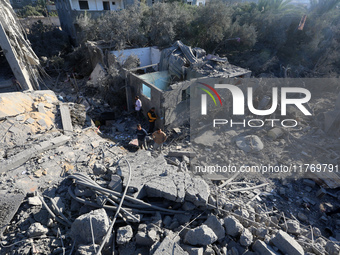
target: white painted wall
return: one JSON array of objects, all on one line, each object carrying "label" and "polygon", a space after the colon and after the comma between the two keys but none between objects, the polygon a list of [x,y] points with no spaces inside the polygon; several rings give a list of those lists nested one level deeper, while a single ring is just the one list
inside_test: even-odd
[{"label": "white painted wall", "polygon": [[[88,1],[89,9],[88,11],[103,11],[103,0],[86,0]],[[123,0],[107,0],[110,4],[110,10],[119,10],[124,8]],[[80,10],[79,3],[79,1],[77,0],[70,0],[71,8],[73,10]],[[112,4],[114,1],[115,5]]]},{"label": "white painted wall", "polygon": [[117,58],[119,63],[123,64],[125,60],[131,55],[137,56],[140,60],[141,64],[141,67],[153,64],[155,64],[159,63],[160,59],[160,50],[155,47],[145,47],[147,48],[128,49],[120,51],[111,51],[111,54],[115,55]]}]

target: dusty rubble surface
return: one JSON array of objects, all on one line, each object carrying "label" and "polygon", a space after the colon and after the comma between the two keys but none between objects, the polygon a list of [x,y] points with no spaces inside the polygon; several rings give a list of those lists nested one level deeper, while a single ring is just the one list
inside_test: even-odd
[{"label": "dusty rubble surface", "polygon": [[[104,254],[135,254],[339,254],[339,214],[328,214],[339,206],[337,189],[323,189],[313,180],[305,178],[299,179],[271,178],[264,176],[230,176],[194,175],[190,170],[190,159],[208,162],[203,156],[192,151],[199,143],[191,144],[187,126],[166,131],[169,136],[162,154],[149,151],[134,151],[128,144],[134,137],[136,121],[132,116],[123,115],[99,130],[88,116],[85,105],[69,102],[64,96],[62,103],[50,90],[31,93],[19,93],[14,98],[2,96],[0,109],[2,130],[1,137],[1,212],[0,216],[1,232],[1,254],[95,254],[100,250]],[[106,244],[100,247],[112,223],[125,188],[127,192],[121,209],[113,227],[113,235],[109,235]],[[60,106],[65,103],[70,111],[72,131],[66,130]],[[258,161],[258,154],[247,154],[238,148],[235,141],[232,157],[241,160],[246,156]],[[270,141],[260,135],[266,149]],[[109,111],[109,107],[99,106],[98,111]],[[282,139],[273,143],[285,143]],[[89,99],[89,108],[94,107]],[[8,108],[8,103],[17,107]],[[2,109],[11,109],[7,113]]]}]

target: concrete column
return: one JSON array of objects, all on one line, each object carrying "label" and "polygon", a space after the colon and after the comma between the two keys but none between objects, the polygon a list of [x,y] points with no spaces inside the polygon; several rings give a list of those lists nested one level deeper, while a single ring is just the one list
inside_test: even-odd
[{"label": "concrete column", "polygon": [[0,21],[0,45],[12,70],[13,73],[20,84],[24,90],[34,90],[30,80],[29,75],[26,69],[26,67],[21,67],[19,63],[20,63],[15,54],[3,26],[2,25]]}]

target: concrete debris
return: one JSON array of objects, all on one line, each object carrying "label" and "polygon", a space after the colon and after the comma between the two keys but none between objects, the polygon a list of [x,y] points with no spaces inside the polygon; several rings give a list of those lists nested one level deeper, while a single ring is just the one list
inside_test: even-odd
[{"label": "concrete debris", "polygon": [[264,242],[260,240],[256,240],[252,247],[254,251],[258,253],[258,254],[265,255],[279,255],[273,248]]},{"label": "concrete debris", "polygon": [[27,232],[28,237],[37,237],[48,233],[48,231],[49,231],[47,227],[45,227],[38,222],[34,223],[29,227],[29,228]]},{"label": "concrete debris", "polygon": [[109,219],[105,210],[103,209],[98,209],[86,214],[79,216],[73,223],[71,229],[71,235],[73,239],[78,243],[83,244],[91,244],[92,240],[91,227],[93,231],[94,241],[96,244],[100,244],[109,227]]},{"label": "concrete debris", "polygon": [[117,244],[125,244],[129,242],[133,236],[133,231],[131,226],[129,224],[128,226],[120,227],[117,231],[116,236],[116,240]]},{"label": "concrete debris", "polygon": [[181,247],[182,247],[184,251],[188,252],[189,255],[203,255],[204,253],[204,248],[202,247],[198,247],[187,245],[183,245],[185,244],[181,245]]},{"label": "concrete debris", "polygon": [[331,241],[328,241],[325,247],[325,249],[328,253],[330,255],[338,255],[340,252],[340,246],[337,244]]},{"label": "concrete debris", "polygon": [[167,237],[159,244],[159,245],[156,250],[151,254],[156,255],[175,255],[173,254],[180,255],[188,255],[188,253],[181,248],[178,244],[171,239]]},{"label": "concrete debris", "polygon": [[1,0],[0,18],[0,46],[14,75],[21,90],[29,90],[40,89],[39,81],[38,80],[40,77],[39,72],[40,64],[38,58],[32,49],[30,44],[25,35],[26,35],[11,5],[10,1],[6,0]]},{"label": "concrete debris", "polygon": [[276,234],[271,240],[272,243],[281,251],[286,254],[297,255],[303,255],[305,254],[303,249],[299,243],[293,238],[285,232],[284,232],[281,230],[279,230]]},{"label": "concrete debris", "polygon": [[192,245],[204,246],[210,244],[214,243],[218,238],[212,229],[205,225],[202,225],[198,227],[187,232],[184,238],[184,242],[189,244]]},{"label": "concrete debris", "polygon": [[100,246],[95,244],[94,246],[92,245],[79,245],[77,251],[78,254],[81,255],[93,255],[95,252],[99,247]]},{"label": "concrete debris", "polygon": [[253,241],[253,236],[249,230],[247,229],[243,229],[243,230],[240,237],[240,244],[243,246],[247,247],[251,245]]},{"label": "concrete debris", "polygon": [[207,219],[203,224],[204,224],[213,230],[213,231],[216,235],[219,241],[225,237],[225,230],[222,224],[220,219],[219,219],[214,215],[210,215]]},{"label": "concrete debris", "polygon": [[104,165],[97,163],[96,163],[93,168],[93,173],[96,175],[102,175],[106,173],[107,171],[106,167]]},{"label": "concrete debris", "polygon": [[118,175],[111,175],[111,180],[108,186],[111,190],[119,192],[122,192],[123,190],[122,180],[120,176]]},{"label": "concrete debris", "polygon": [[[141,198],[146,196],[153,197],[165,198],[171,201],[180,202],[188,201],[197,206],[206,206],[210,192],[209,186],[201,177],[191,177],[189,173],[185,172],[178,172],[174,166],[169,165],[163,157],[153,158],[148,151],[139,151],[132,157],[127,157],[133,169],[138,169],[141,171],[133,171],[131,178],[130,187],[135,189],[134,197]],[[123,184],[125,185],[128,175],[126,168],[121,167],[122,169]],[[150,169],[147,165],[157,165],[157,169]]]},{"label": "concrete debris", "polygon": [[235,237],[239,236],[242,232],[243,231],[243,227],[241,223],[233,216],[229,216],[224,219],[224,224],[226,232],[226,234],[230,235],[231,236]]},{"label": "concrete debris", "polygon": [[299,222],[297,221],[292,220],[288,220],[286,223],[287,223],[287,228],[288,226],[287,232],[291,234],[300,234],[301,231]]},{"label": "concrete debris", "polygon": [[28,204],[31,205],[37,206],[41,206],[42,204],[41,199],[40,201],[39,197],[35,196],[36,197],[29,197],[28,200]]},{"label": "concrete debris", "polygon": [[[257,158],[273,159],[269,151],[279,147],[280,157],[277,166],[282,161],[293,164],[282,149],[293,139],[289,133],[267,137],[268,129],[247,136],[236,129],[223,132],[222,141],[214,138],[212,132],[202,131],[205,139],[198,139],[191,144],[186,127],[182,127],[166,132],[169,136],[161,153],[155,153],[150,150],[135,150],[128,146],[128,142],[135,138],[134,133],[137,122],[133,117],[124,114],[118,118],[112,118],[111,110],[96,108],[95,99],[87,97],[80,101],[77,95],[62,95],[65,100],[71,99],[74,103],[62,103],[69,108],[68,124],[72,125],[67,136],[62,133],[63,115],[52,92],[39,92],[0,96],[0,123],[2,127],[0,155],[0,227],[4,254],[11,254],[13,248],[19,255],[43,251],[47,254],[62,254],[65,248],[67,254],[73,249],[76,254],[95,254],[108,230],[126,186],[127,193],[109,239],[103,249],[102,254],[189,254],[246,254],[250,255],[261,254],[267,255],[289,254],[339,254],[339,223],[337,219],[339,193],[318,187],[319,182],[306,175],[299,179],[275,178],[259,173],[253,181],[249,174],[194,174],[189,167],[199,165],[213,165],[209,155],[232,166],[236,161],[243,162],[248,159],[247,166],[257,165]],[[103,124],[104,117],[99,122],[103,127],[96,127],[87,116],[94,108],[99,116],[106,112],[112,119]],[[184,46],[183,56],[188,62],[195,60]],[[195,146],[203,146],[208,155],[200,154]],[[314,155],[313,151],[296,144],[299,149]],[[39,236],[58,236],[49,242]],[[124,158],[128,160],[131,167],[131,176],[128,188],[129,167]],[[27,237],[34,238],[33,242],[19,242]],[[219,62],[227,60],[211,57],[210,61]],[[305,129],[306,133],[319,134],[314,130]],[[325,229],[330,236],[327,240],[323,235]],[[219,149],[216,153],[210,153],[215,146]],[[303,228],[307,222],[313,228]],[[337,160],[333,152],[331,160]],[[289,211],[287,205],[296,208]],[[197,52],[191,50],[198,60]]]},{"label": "concrete debris", "polygon": [[248,136],[240,137],[236,139],[236,145],[241,149],[246,152],[257,152],[261,151],[264,147],[264,146],[261,140],[258,136],[254,135],[250,135]]},{"label": "concrete debris", "polygon": [[63,103],[60,104],[60,108],[62,123],[65,134],[69,134],[68,133],[73,131],[72,121],[71,120],[70,111],[68,105],[69,104]]}]

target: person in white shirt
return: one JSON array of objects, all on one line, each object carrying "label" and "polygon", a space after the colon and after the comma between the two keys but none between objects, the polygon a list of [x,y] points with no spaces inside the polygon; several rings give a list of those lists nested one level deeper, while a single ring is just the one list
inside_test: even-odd
[{"label": "person in white shirt", "polygon": [[142,107],[142,103],[140,99],[139,100],[139,96],[135,96],[135,108],[137,120],[141,120],[142,119],[142,115],[141,111]]}]

